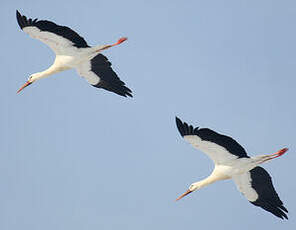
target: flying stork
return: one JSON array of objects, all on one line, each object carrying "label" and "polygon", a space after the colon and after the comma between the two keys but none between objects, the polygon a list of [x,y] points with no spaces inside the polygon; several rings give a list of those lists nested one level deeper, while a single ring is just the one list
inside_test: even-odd
[{"label": "flying stork", "polygon": [[26,87],[37,80],[59,72],[73,68],[93,86],[98,88],[102,88],[109,91],[113,92],[122,96],[128,96],[132,97],[132,92],[111,68],[111,64],[105,56],[99,52],[117,45],[128,39],[126,38],[120,38],[116,43],[109,45],[89,46],[85,40],[74,31],[68,27],[58,25],[50,21],[34,19],[27,19],[26,16],[22,16],[17,10],[16,12],[17,21],[21,29],[32,37],[37,39],[44,43],[48,46],[55,52],[56,56],[54,63],[47,70],[33,74],[29,78],[25,84],[17,91],[18,93]]},{"label": "flying stork", "polygon": [[278,157],[284,154],[288,149],[284,148],[273,154],[249,157],[242,146],[229,136],[222,135],[208,128],[193,128],[193,126],[181,121],[180,119],[176,117],[176,121],[177,127],[182,137],[196,148],[206,153],[214,162],[215,166],[213,171],[210,176],[200,181],[191,184],[187,191],[175,200],[178,200],[192,192],[219,180],[233,179],[238,189],[252,204],[260,207],[280,218],[284,219],[284,218],[288,219],[287,215],[288,211],[284,206],[273,186],[271,178],[267,171],[258,165],[262,163]]}]

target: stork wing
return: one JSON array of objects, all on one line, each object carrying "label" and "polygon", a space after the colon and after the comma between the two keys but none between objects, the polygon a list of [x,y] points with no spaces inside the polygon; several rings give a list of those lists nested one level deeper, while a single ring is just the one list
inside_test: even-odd
[{"label": "stork wing", "polygon": [[27,19],[26,16],[22,16],[17,10],[16,13],[17,21],[21,29],[32,37],[37,39],[49,46],[55,53],[61,55],[65,55],[70,54],[78,48],[84,48],[89,47],[84,39],[71,29],[65,26],[60,26],[50,21],[42,20],[38,21],[37,18],[33,20],[31,19]]},{"label": "stork wing", "polygon": [[195,128],[191,125],[189,126],[186,122],[182,122],[179,118],[176,117],[176,121],[177,127],[180,133],[184,138],[188,142],[198,149],[205,153],[213,160],[215,164],[226,164],[230,161],[239,158],[249,158],[249,157],[243,147],[230,137],[220,134],[212,130],[207,128],[199,129],[199,127]]},{"label": "stork wing", "polygon": [[265,169],[258,166],[246,173],[232,177],[239,191],[253,204],[260,207],[269,212],[280,218],[284,219],[284,218],[288,219],[287,215],[288,211],[283,205],[283,203],[280,199],[273,186],[271,177]]},{"label": "stork wing", "polygon": [[125,97],[128,96],[132,97],[132,91],[128,88],[126,87],[124,82],[120,80],[116,73],[115,73],[111,67],[111,64],[105,56],[101,54],[98,54],[89,61],[84,62],[81,64],[76,68],[78,73],[82,76],[93,86],[98,88],[102,88],[120,95]]}]

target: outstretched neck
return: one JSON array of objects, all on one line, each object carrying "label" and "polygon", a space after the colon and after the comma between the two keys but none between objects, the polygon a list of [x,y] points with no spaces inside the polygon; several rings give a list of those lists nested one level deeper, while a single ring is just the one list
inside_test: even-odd
[{"label": "outstretched neck", "polygon": [[175,200],[179,200],[190,193],[197,190],[202,188],[219,180],[227,179],[230,178],[220,173],[217,173],[217,172],[215,169],[210,176],[200,181],[194,183],[190,185],[189,189]]},{"label": "outstretched neck", "polygon": [[198,182],[197,181],[199,188],[200,188],[204,187],[217,181],[219,179],[217,179],[213,177],[210,176],[206,178]]},{"label": "outstretched neck", "polygon": [[31,82],[32,80],[32,82],[49,76],[56,73],[60,72],[67,69],[68,68],[57,68],[57,66],[53,65],[52,66],[45,70],[41,72],[38,72],[34,74],[32,74]]},{"label": "outstretched neck", "polygon": [[221,180],[225,180],[231,178],[227,176],[222,173],[220,173],[214,170],[212,174],[208,177],[202,180],[195,183],[193,184],[196,184],[198,188],[199,189],[215,182]]}]

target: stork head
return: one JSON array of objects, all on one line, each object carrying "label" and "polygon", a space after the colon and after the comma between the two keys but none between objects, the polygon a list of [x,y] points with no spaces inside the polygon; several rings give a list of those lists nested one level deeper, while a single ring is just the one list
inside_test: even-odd
[{"label": "stork head", "polygon": [[33,74],[30,76],[29,77],[25,84],[16,92],[18,93],[28,86],[32,84],[32,83],[40,78],[37,77],[39,77],[38,73],[34,74]]},{"label": "stork head", "polygon": [[177,198],[176,201],[179,200],[185,196],[189,194],[194,191],[195,191],[200,188],[199,182],[195,182],[197,183],[192,183],[189,187],[187,191]]}]

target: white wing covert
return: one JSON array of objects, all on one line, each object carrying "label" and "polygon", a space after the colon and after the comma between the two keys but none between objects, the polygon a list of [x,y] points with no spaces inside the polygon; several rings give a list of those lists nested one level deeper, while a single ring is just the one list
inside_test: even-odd
[{"label": "white wing covert", "polygon": [[26,16],[22,16],[18,11],[16,13],[17,21],[21,29],[28,34],[33,38],[37,39],[44,43],[48,46],[58,55],[70,55],[78,49],[81,48],[85,48],[89,47],[84,38],[80,36],[74,31],[68,27],[58,25],[50,21],[44,20],[38,20],[37,18],[33,20],[31,18],[27,19]]},{"label": "white wing covert", "polygon": [[105,56],[99,53],[89,61],[84,62],[82,63],[76,68],[78,73],[82,76],[93,86],[98,88],[102,88],[115,93],[122,96],[126,97],[127,96],[132,97],[132,91],[127,87],[126,87],[124,82],[120,80],[120,79],[111,67],[111,64]]},{"label": "white wing covert", "polygon": [[238,190],[247,198],[249,202],[256,206],[258,206],[271,213],[283,219],[285,218],[288,219],[287,215],[288,211],[284,206],[273,186],[271,177],[265,169],[261,167],[257,166],[248,172],[240,175],[234,176],[232,178],[237,186]]},{"label": "white wing covert", "polygon": [[184,138],[188,142],[198,149],[205,153],[213,160],[215,164],[226,164],[230,161],[239,158],[249,158],[249,157],[243,147],[232,138],[218,133],[210,129],[206,128],[199,129],[199,127],[193,129],[193,126],[189,125],[185,122],[183,122],[178,118],[176,116],[176,121],[177,127],[180,133]]}]

